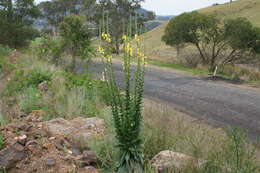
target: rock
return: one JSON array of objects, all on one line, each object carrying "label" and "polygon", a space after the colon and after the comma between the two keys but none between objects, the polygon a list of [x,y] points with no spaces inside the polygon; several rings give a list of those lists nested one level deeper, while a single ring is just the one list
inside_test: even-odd
[{"label": "rock", "polygon": [[72,140],[80,141],[88,139],[94,135],[96,135],[94,136],[103,135],[105,130],[105,122],[103,119],[97,118],[84,118],[80,117],[74,119],[70,121],[60,118],[52,120],[45,122],[42,123],[42,127],[49,135],[50,136],[63,136],[67,137]]},{"label": "rock", "polygon": [[56,148],[55,144],[51,143],[45,143],[44,145],[43,143],[43,148],[47,150],[48,150],[49,153],[51,150],[57,149]]},{"label": "rock", "polygon": [[72,154],[77,155],[81,155],[81,153],[79,149],[76,145],[72,145]]},{"label": "rock", "polygon": [[159,172],[169,169],[181,169],[188,165],[192,163],[195,167],[201,167],[204,162],[193,157],[180,153],[167,150],[166,151],[162,151],[153,158],[151,162],[152,162],[152,166],[157,170],[159,170]]},{"label": "rock", "polygon": [[88,166],[84,167],[84,168],[82,172],[83,173],[84,170],[84,173],[100,173],[95,167],[91,166]]},{"label": "rock", "polygon": [[25,145],[27,149],[27,150],[33,153],[37,153],[38,148],[39,150],[39,145],[37,141],[35,140],[30,140],[32,141],[28,141]]},{"label": "rock", "polygon": [[17,162],[20,161],[25,158],[27,154],[24,147],[21,145],[17,143],[4,149],[0,151],[0,169],[7,169],[15,167]]},{"label": "rock", "polygon": [[95,152],[91,151],[83,151],[83,156],[82,160],[88,165],[96,165],[98,161],[98,158]]},{"label": "rock", "polygon": [[48,90],[48,83],[49,82],[45,81],[43,82],[38,85],[38,89],[43,92],[49,91]]},{"label": "rock", "polygon": [[28,141],[26,144],[26,146],[34,145],[38,145],[38,142],[35,140],[30,140],[32,141]]},{"label": "rock", "polygon": [[15,140],[17,140],[18,143],[22,145],[26,145],[25,144],[27,140],[27,136],[25,135],[21,135],[23,136],[16,137]]},{"label": "rock", "polygon": [[50,167],[55,165],[56,164],[56,160],[53,158],[47,158],[46,161],[46,166]]},{"label": "rock", "polygon": [[32,122],[42,122],[43,120],[42,116],[46,114],[48,112],[41,110],[33,110],[25,119],[27,120],[25,121]]}]

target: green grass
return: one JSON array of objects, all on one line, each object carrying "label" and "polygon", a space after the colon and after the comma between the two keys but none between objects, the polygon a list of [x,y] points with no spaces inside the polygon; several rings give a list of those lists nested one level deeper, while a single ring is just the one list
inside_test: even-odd
[{"label": "green grass", "polygon": [[[169,63],[157,61],[158,60],[148,60],[148,64],[153,65],[160,67],[163,67],[177,70],[190,73],[190,74],[202,77],[206,77],[212,74],[209,71],[196,68],[191,68],[185,67],[181,65]],[[255,80],[257,81],[251,80],[249,81],[240,81],[244,84],[259,86],[260,86],[260,80]],[[231,75],[223,73],[220,73],[217,75],[225,80],[233,80],[235,79]]]},{"label": "green grass", "polygon": [[162,62],[154,60],[148,60],[148,64],[157,66],[162,67],[164,67],[178,70],[190,73],[194,75],[205,76],[209,75],[209,72],[208,71],[194,68],[189,68],[179,65],[170,63]]},{"label": "green grass", "polygon": [[0,133],[0,151],[4,146],[4,135]]}]

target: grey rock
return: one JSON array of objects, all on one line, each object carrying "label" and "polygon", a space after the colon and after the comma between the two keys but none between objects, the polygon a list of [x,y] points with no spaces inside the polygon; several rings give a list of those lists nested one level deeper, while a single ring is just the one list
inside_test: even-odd
[{"label": "grey rock", "polygon": [[55,165],[56,164],[56,160],[53,158],[47,158],[46,161],[46,166],[49,166],[50,167]]},{"label": "grey rock", "polygon": [[27,152],[26,152],[24,147],[21,145],[17,143],[0,151],[0,168],[4,169],[8,169],[13,168],[16,166],[16,163],[22,160],[27,156]]}]

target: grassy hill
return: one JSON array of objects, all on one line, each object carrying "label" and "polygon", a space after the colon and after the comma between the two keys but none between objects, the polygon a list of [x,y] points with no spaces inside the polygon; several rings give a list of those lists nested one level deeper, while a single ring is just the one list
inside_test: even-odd
[{"label": "grassy hill", "polygon": [[[206,13],[217,13],[217,15],[223,19],[233,18],[238,17],[245,17],[249,19],[254,25],[260,27],[260,0],[239,0],[234,2],[217,5],[202,9],[198,10],[199,12]],[[176,59],[176,53],[175,49],[169,46],[166,46],[161,40],[161,38],[163,34],[168,22],[165,22],[165,23],[144,35],[144,38],[146,43],[147,53],[151,59],[160,60],[160,61],[169,62],[174,62]],[[193,52],[195,50],[191,49],[187,49],[189,50],[184,50],[183,54],[189,54]]]}]

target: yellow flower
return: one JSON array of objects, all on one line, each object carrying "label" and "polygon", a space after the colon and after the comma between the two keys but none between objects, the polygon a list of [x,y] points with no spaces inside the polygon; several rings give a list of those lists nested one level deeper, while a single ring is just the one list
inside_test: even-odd
[{"label": "yellow flower", "polygon": [[129,48],[129,55],[132,56],[133,56],[133,48]]},{"label": "yellow flower", "polygon": [[110,43],[112,40],[110,34],[102,33],[102,39]]},{"label": "yellow flower", "polygon": [[124,41],[127,40],[127,36],[125,35],[123,35],[122,38]]},{"label": "yellow flower", "polygon": [[138,34],[135,34],[135,38],[134,36],[135,41],[139,42],[140,40],[140,36],[139,38]]},{"label": "yellow flower", "polygon": [[142,57],[143,55],[140,48],[139,47],[137,53],[138,57]]},{"label": "yellow flower", "polygon": [[98,49],[98,50],[100,54],[105,54],[104,47],[103,49],[100,45]]},{"label": "yellow flower", "polygon": [[112,62],[112,55],[107,55],[107,58],[108,62]]}]

